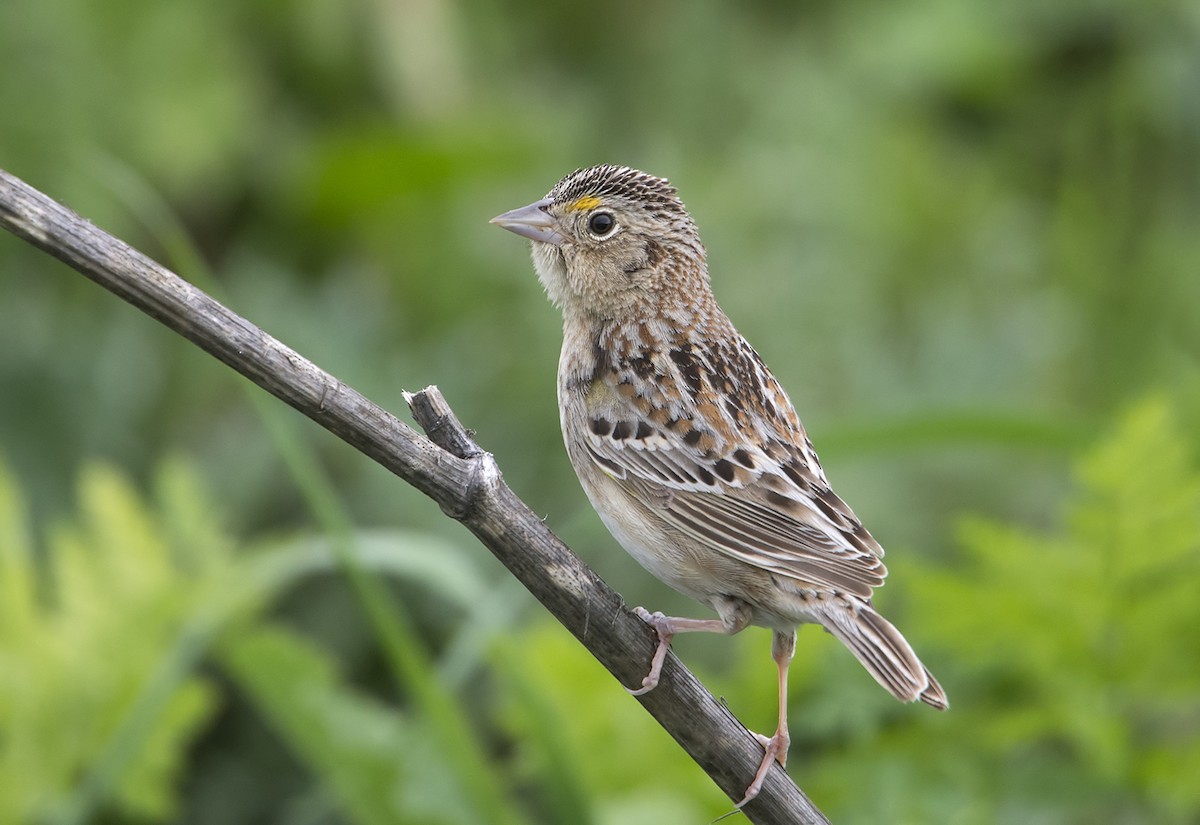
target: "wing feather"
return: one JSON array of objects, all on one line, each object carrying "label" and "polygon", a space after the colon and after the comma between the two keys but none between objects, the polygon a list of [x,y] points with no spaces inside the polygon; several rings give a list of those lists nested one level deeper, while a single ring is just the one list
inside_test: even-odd
[{"label": "wing feather", "polygon": [[[654,394],[640,395],[623,392],[620,369],[596,378],[594,421],[626,421],[634,424],[585,427],[585,443],[590,460],[675,529],[739,561],[792,580],[799,586],[832,589],[866,597],[884,581],[883,551],[843,501],[830,489],[818,460],[784,392],[748,345],[697,354],[674,351],[660,361]],[[660,414],[664,397],[674,401],[670,416]]]}]

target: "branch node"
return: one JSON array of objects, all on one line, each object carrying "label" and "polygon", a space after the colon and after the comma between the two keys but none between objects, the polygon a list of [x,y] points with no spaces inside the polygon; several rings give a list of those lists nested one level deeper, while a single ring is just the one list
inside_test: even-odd
[{"label": "branch node", "polygon": [[[476,452],[470,457],[471,471],[466,485],[457,499],[441,503],[441,509],[448,516],[459,522],[468,521],[476,512],[487,511],[489,501],[500,487],[502,476],[497,463],[493,455],[476,447]],[[432,432],[427,430],[432,438]]]}]

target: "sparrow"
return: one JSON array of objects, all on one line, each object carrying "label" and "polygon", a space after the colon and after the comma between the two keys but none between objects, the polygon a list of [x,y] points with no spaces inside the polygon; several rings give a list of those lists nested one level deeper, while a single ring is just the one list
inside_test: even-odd
[{"label": "sparrow", "polygon": [[884,550],[830,486],[816,452],[785,391],[718,304],[711,289],[705,250],[693,220],[669,181],[625,166],[602,165],[570,172],[543,199],[493,218],[492,223],[530,240],[536,275],[563,316],[563,341],[558,369],[560,421],[568,457],[591,504],[616,541],[660,581],[714,610],[718,618],[682,618],[636,608],[634,612],[656,631],[660,642],[636,696],[655,688],[674,633],[698,631],[736,634],[751,625],[770,628],[778,679],[778,722],[772,737],[755,734],[765,754],[738,807],[757,796],[773,762],[785,767],[790,742],[787,721],[787,673],[799,624],[819,624],[845,645],[881,686],[903,702],[920,701],[940,711],[949,707],[944,691],[898,630],[872,607],[872,592],[885,582]]}]

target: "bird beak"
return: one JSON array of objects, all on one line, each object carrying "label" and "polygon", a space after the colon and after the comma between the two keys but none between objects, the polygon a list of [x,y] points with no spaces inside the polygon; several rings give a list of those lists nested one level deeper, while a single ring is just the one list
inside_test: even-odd
[{"label": "bird beak", "polygon": [[490,222],[521,236],[535,241],[560,246],[565,240],[564,236],[554,229],[556,219],[547,211],[552,200],[544,199],[523,207],[502,214],[494,218]]}]

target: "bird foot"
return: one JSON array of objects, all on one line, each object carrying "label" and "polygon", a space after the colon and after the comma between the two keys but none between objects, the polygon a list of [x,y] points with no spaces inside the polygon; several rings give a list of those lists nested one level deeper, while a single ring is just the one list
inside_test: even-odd
[{"label": "bird foot", "polygon": [[786,764],[786,760],[790,742],[790,738],[786,728],[780,728],[773,736],[767,737],[757,733],[751,733],[764,747],[764,756],[752,782],[748,788],[742,800],[737,803],[735,807],[741,808],[757,796],[773,763],[777,763],[783,768]]},{"label": "bird foot", "polygon": [[674,632],[670,619],[660,612],[651,613],[641,606],[634,608],[633,612],[646,623],[655,629],[659,637],[659,644],[652,658],[650,671],[647,676],[643,678],[641,687],[636,689],[625,688],[631,695],[640,696],[654,689],[658,684],[666,654],[673,638]]}]

